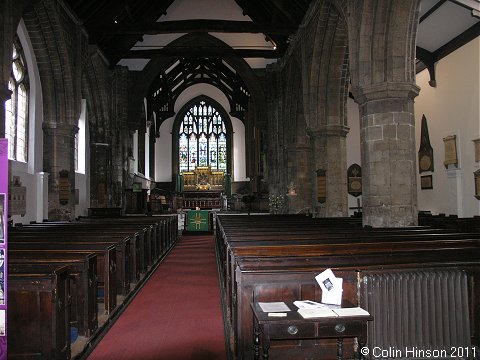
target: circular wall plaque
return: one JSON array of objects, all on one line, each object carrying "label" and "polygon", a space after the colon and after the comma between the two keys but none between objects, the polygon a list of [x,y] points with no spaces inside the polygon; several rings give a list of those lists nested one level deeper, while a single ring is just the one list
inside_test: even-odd
[{"label": "circular wall plaque", "polygon": [[426,171],[430,170],[432,163],[430,156],[426,155],[423,155],[420,159],[419,165],[421,170]]}]

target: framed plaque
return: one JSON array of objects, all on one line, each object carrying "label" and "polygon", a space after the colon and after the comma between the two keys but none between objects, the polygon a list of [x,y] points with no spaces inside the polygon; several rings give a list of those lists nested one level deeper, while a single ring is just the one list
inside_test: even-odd
[{"label": "framed plaque", "polygon": [[479,201],[480,199],[480,169],[476,171],[475,170],[474,175],[475,192],[475,196]]},{"label": "framed plaque", "polygon": [[142,183],[140,182],[134,182],[132,185],[132,191],[135,192],[142,192]]},{"label": "framed plaque", "polygon": [[325,203],[326,201],[326,170],[320,169],[316,171],[317,175],[317,201],[320,203]]},{"label": "framed plaque", "polygon": [[456,142],[456,135],[452,135],[447,137],[443,138],[445,151],[445,157],[444,164],[447,169],[449,165],[453,165],[458,166],[458,160]]},{"label": "framed plaque", "polygon": [[360,196],[362,193],[362,180],[361,167],[357,164],[353,164],[348,168],[347,172],[348,186],[348,193],[353,196],[356,197]]},{"label": "framed plaque", "polygon": [[70,190],[69,171],[65,170],[61,170],[59,173],[59,189],[58,187],[59,195],[59,201],[61,205],[66,205],[69,203],[70,197]]},{"label": "framed plaque", "polygon": [[424,175],[426,176],[421,176],[421,182],[420,180],[422,190],[427,189],[433,189],[433,182],[432,175]]},{"label": "framed plaque", "polygon": [[26,212],[26,187],[22,185],[21,181],[19,176],[13,176],[12,180],[9,187],[9,203],[8,201],[9,206],[8,210],[9,214],[14,215],[18,215],[25,216]]},{"label": "framed plaque", "polygon": [[480,139],[475,139],[474,141],[473,139],[474,147],[474,154],[475,162],[480,162]]}]

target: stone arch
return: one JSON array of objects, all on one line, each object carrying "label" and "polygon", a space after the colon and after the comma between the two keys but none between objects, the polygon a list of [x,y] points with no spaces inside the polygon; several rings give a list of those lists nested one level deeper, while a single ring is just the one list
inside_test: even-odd
[{"label": "stone arch", "polygon": [[399,1],[383,1],[363,0],[361,1],[353,1],[348,4],[349,16],[348,20],[349,32],[350,66],[352,82],[354,89],[380,83],[415,83],[415,45],[419,11],[419,0]]},{"label": "stone arch", "polygon": [[[64,8],[54,0],[36,1],[23,15],[24,22],[30,36],[32,45],[37,61],[41,84],[43,100],[43,128],[44,132],[43,153],[43,161],[44,171],[50,174],[48,182],[48,218],[54,220],[72,220],[75,216],[75,180],[74,147],[75,135],[78,130],[77,122],[81,109],[81,98],[80,93],[81,81],[80,51],[76,51],[74,44],[81,44],[82,36],[77,25],[76,20],[69,17]],[[72,32],[63,31],[67,26]],[[60,182],[62,185],[62,193],[60,189]]]},{"label": "stone arch", "polygon": [[[174,61],[177,57],[167,56],[160,56],[151,60],[135,80],[135,85],[131,92],[135,96],[131,98],[132,104],[128,107],[133,110],[138,109],[143,99],[147,94],[152,82],[158,73]],[[250,92],[252,101],[255,108],[259,108],[265,101],[265,94],[256,75],[243,58],[236,56],[232,56],[224,59],[242,78]],[[171,42],[167,47],[213,47],[231,49],[227,44],[215,37],[208,34],[193,33],[185,35]],[[129,121],[132,127],[134,125],[138,114],[129,112]]]},{"label": "stone arch", "polygon": [[413,100],[420,90],[415,84],[415,43],[419,13],[419,0],[389,1],[362,0],[348,2],[348,14],[350,69],[352,84],[352,93],[360,107],[361,135],[363,207],[363,224],[376,227],[399,227],[417,225],[417,210],[416,167],[414,106]]},{"label": "stone arch", "polygon": [[[346,216],[348,212],[348,203],[346,169],[346,135],[348,131],[346,107],[347,102],[349,77],[348,72],[348,37],[346,20],[343,16],[343,12],[338,12],[338,4],[331,1],[317,1],[306,18],[305,33],[306,41],[303,45],[303,63],[306,68],[303,72],[304,83],[304,105],[307,128],[311,143],[312,158],[311,167],[312,195],[311,199],[314,212],[319,216]],[[320,200],[315,191],[317,178],[316,171],[326,175],[326,198]]]},{"label": "stone arch", "polygon": [[80,105],[76,95],[76,85],[74,79],[74,72],[65,37],[65,32],[59,31],[63,28],[56,4],[52,1],[38,1],[23,15],[25,24],[31,37],[32,44],[37,60],[42,86],[42,92],[44,96],[44,124],[68,124],[74,126],[80,113]]},{"label": "stone arch", "polygon": [[297,193],[295,196],[287,196],[289,213],[297,213],[301,211],[306,211],[310,208],[312,193],[310,172],[312,167],[311,158],[311,148],[308,142],[307,129],[303,108],[303,89],[301,71],[301,58],[296,55],[288,64],[285,69],[286,74],[285,91],[285,133],[286,165],[285,178],[281,186],[286,191],[293,186]]},{"label": "stone arch", "polygon": [[311,56],[311,66],[308,74],[309,84],[308,95],[309,127],[313,130],[330,125],[346,125],[346,116],[345,109],[348,92],[348,73],[347,28],[345,19],[330,2],[322,2],[316,13],[316,20],[312,30],[314,34],[313,39],[313,50]]},{"label": "stone arch", "polygon": [[87,106],[89,117],[89,125],[92,141],[101,142],[106,142],[109,137],[108,120],[110,116],[110,109],[109,109],[107,84],[100,79],[108,78],[107,70],[107,66],[101,56],[97,51],[89,55],[84,62],[83,66],[82,83],[82,95],[87,101]]}]

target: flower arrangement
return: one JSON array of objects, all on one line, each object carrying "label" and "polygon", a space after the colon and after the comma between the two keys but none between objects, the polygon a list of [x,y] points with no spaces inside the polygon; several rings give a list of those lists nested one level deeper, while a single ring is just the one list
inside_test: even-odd
[{"label": "flower arrangement", "polygon": [[285,212],[286,210],[286,200],[284,195],[270,195],[269,198],[269,205],[270,213],[275,214],[280,214]]},{"label": "flower arrangement", "polygon": [[197,184],[196,186],[196,190],[210,190],[211,187],[210,184],[206,183],[207,184]]}]

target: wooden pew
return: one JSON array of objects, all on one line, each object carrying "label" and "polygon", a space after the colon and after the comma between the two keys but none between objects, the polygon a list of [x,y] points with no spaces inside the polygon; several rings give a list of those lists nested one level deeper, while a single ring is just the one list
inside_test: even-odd
[{"label": "wooden pew", "polygon": [[48,272],[44,271],[8,275],[8,297],[9,305],[7,314],[8,328],[8,359],[35,359],[48,360],[53,359],[62,360],[70,359],[70,354],[69,299],[69,273],[67,267],[61,266]]},{"label": "wooden pew", "polygon": [[[320,301],[321,293],[314,280],[315,275],[329,267],[345,279],[344,298],[352,303],[362,305],[362,299],[358,297],[364,274],[399,269],[409,270],[431,268],[435,269],[460,267],[479,280],[478,270],[480,261],[480,241],[477,233],[470,239],[465,235],[444,233],[433,234],[415,229],[399,229],[365,230],[361,236],[353,237],[357,231],[334,229],[341,234],[336,237],[327,232],[318,236],[319,224],[310,224],[314,231],[303,231],[303,227],[309,227],[308,221],[302,223],[300,227],[296,221],[282,221],[282,232],[275,232],[274,226],[270,237],[264,230],[268,230],[268,216],[258,220],[253,225],[239,218],[234,227],[229,221],[231,216],[218,216],[216,237],[217,251],[220,257],[218,264],[223,286],[223,293],[230,344],[231,355],[237,359],[251,358],[252,352],[252,316],[249,304],[254,301],[291,301],[302,298]],[[315,351],[309,353],[302,350],[302,357],[298,357],[298,344],[283,349],[277,355],[282,359],[294,359],[314,355]],[[471,290],[471,294],[476,294],[477,304],[480,293],[478,285]],[[472,330],[475,339],[479,332],[478,321]],[[255,226],[260,226],[260,234],[255,234]],[[300,228],[303,234],[299,237],[296,231]],[[253,231],[243,231],[250,226]],[[479,315],[472,315],[472,319],[477,319]],[[279,224],[276,218],[272,223]]]},{"label": "wooden pew", "polygon": [[104,224],[100,223],[96,223],[89,225],[84,223],[72,222],[48,222],[31,225],[26,225],[14,227],[10,232],[14,236],[17,234],[24,234],[28,233],[36,235],[41,234],[62,234],[66,238],[73,237],[77,238],[81,235],[87,240],[93,240],[100,235],[103,238],[132,237],[130,253],[135,254],[132,266],[136,270],[135,275],[132,281],[137,281],[141,274],[146,272],[149,265],[150,253],[150,248],[145,244],[149,242],[147,229],[139,226],[115,227],[110,223]]},{"label": "wooden pew", "polygon": [[[75,264],[67,268],[73,290],[70,294],[73,307],[70,311],[72,326],[78,326],[80,334],[89,337],[98,331],[97,326],[101,326],[118,306],[111,304],[110,300],[116,299],[115,293],[109,293],[108,289],[114,290],[122,278],[135,287],[146,273],[167,254],[178,238],[178,216],[169,216],[130,218],[125,219],[85,220],[74,222],[49,222],[15,227],[9,230],[9,240],[12,247],[9,259],[14,259],[10,266],[12,274],[19,274],[28,270],[41,272],[50,271],[60,264],[70,262]],[[79,283],[87,284],[85,273],[89,272],[80,265],[80,259],[91,255],[106,265],[97,264],[99,280],[106,280],[105,303],[108,314],[102,317],[102,321],[97,317],[98,313],[87,308],[78,295],[86,293],[85,286],[79,286]],[[120,245],[124,239],[132,237],[130,248],[130,256],[128,251],[129,247]],[[96,291],[91,291],[92,296],[80,296],[93,299],[93,305],[97,306]],[[105,262],[105,253],[102,258],[102,248],[112,250]],[[116,293],[128,296],[132,294],[119,289]],[[95,314],[95,325],[92,325],[91,313]],[[130,278],[121,276],[122,271],[126,275],[131,274]],[[129,258],[131,262],[119,260]],[[119,262],[111,263],[110,258]],[[124,284],[120,289],[128,289]],[[27,341],[19,338],[19,343]],[[118,275],[114,282],[116,269]],[[114,271],[107,274],[107,269]],[[119,256],[123,252],[125,256]],[[103,279],[106,273],[108,277]],[[87,347],[90,340],[87,339]],[[123,263],[124,271],[121,270]]]},{"label": "wooden pew", "polygon": [[70,288],[72,298],[71,313],[70,319],[76,326],[80,335],[88,337],[98,328],[97,284],[96,255],[92,254],[85,256],[48,259],[36,258],[17,258],[13,251],[9,255],[8,264],[9,274],[13,274],[29,272],[39,272],[43,271],[49,273],[60,267],[65,266],[71,279]]},{"label": "wooden pew", "polygon": [[97,255],[98,288],[103,290],[103,294],[98,295],[104,299],[105,313],[110,314],[117,305],[116,274],[116,252],[115,245],[105,246],[101,246],[97,249],[83,250],[79,250],[64,248],[53,249],[42,244],[37,245],[31,244],[26,248],[14,243],[9,243],[9,253],[13,254],[16,258],[32,259],[39,258],[52,259],[59,258],[63,259],[70,256],[87,256],[92,253]]},{"label": "wooden pew", "polygon": [[[118,294],[125,295],[130,292],[130,283],[138,278],[140,270],[137,266],[138,252],[135,251],[135,238],[132,237],[113,234],[108,236],[100,235],[92,236],[77,232],[73,234],[69,233],[64,234],[63,231],[38,231],[34,232],[26,232],[18,233],[12,232],[9,241],[12,244],[23,249],[28,249],[30,243],[41,244],[48,248],[50,243],[53,247],[82,250],[89,250],[93,245],[96,249],[100,246],[104,245],[109,246],[113,244],[116,248],[117,284],[116,286]],[[130,255],[133,251],[137,256],[133,257]]]}]

